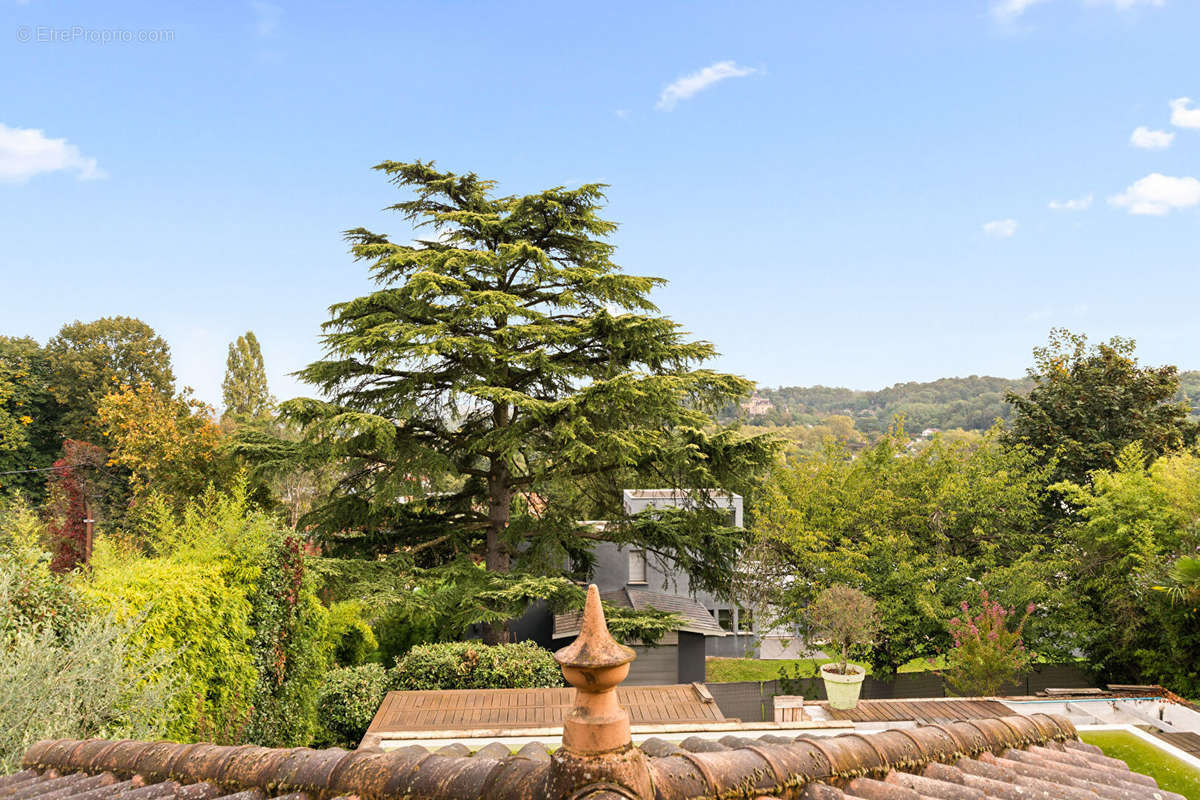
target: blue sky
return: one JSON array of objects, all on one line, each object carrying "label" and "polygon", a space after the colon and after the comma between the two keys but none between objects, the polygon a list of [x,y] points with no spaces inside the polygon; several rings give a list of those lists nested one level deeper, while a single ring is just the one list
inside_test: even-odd
[{"label": "blue sky", "polygon": [[227,342],[251,328],[262,341],[273,390],[281,399],[308,392],[285,374],[320,356],[317,337],[328,306],[367,289],[363,267],[348,258],[339,232],[360,225],[407,238],[403,221],[380,210],[400,195],[368,167],[384,159],[435,159],[441,167],[497,178],[506,193],[588,181],[607,181],[619,261],[629,272],[664,276],[672,282],[655,296],[663,311],[723,352],[718,366],[769,385],[828,384],[864,388],[964,374],[1020,375],[1051,326],[1138,339],[1142,360],[1200,369],[1197,248],[1200,217],[1200,4],[1183,0],[970,0],[917,2],[403,3],[78,3],[0,0],[0,333],[48,338],[66,321],[120,314],[141,317],[168,338],[180,381],[217,404]]}]

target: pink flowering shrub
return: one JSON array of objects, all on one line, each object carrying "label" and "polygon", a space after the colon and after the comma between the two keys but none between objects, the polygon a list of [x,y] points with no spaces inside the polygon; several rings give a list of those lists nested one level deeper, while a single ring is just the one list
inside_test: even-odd
[{"label": "pink flowering shrub", "polygon": [[[1031,603],[1018,622],[1013,609],[1007,609],[990,599],[987,590],[980,592],[980,608],[977,612],[965,601],[961,605],[963,616],[951,619],[948,627],[954,644],[947,655],[945,677],[950,688],[957,694],[967,696],[995,696],[1003,684],[1012,682],[1033,663],[1034,655],[1026,649],[1022,640],[1022,630],[1034,607]],[[1016,624],[1010,629],[1010,619]]]}]

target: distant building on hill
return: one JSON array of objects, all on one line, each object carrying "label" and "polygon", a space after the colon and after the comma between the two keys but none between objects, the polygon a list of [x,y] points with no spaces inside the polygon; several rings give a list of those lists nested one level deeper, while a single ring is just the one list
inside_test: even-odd
[{"label": "distant building on hill", "polygon": [[741,408],[744,413],[750,416],[760,416],[765,414],[773,409],[773,405],[770,400],[756,393],[745,401],[741,403]]}]

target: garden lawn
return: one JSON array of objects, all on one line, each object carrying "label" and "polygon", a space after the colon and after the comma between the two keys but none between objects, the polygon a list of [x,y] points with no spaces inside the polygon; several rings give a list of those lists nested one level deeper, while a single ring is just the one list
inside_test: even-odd
[{"label": "garden lawn", "polygon": [[[834,659],[794,659],[772,660],[745,658],[707,658],[706,663],[706,682],[766,681],[778,679],[785,667],[792,675],[799,668],[801,675],[817,675],[818,668],[821,664],[830,663]],[[940,660],[932,665],[928,659],[916,659],[900,668],[900,672],[904,673],[925,671],[943,666]],[[868,666],[867,675],[871,672]]]}]

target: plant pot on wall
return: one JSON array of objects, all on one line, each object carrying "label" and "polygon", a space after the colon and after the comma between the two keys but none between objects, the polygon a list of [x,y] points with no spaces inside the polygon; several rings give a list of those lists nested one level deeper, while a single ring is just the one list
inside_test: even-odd
[{"label": "plant pot on wall", "polygon": [[861,691],[861,687],[865,677],[865,669],[852,664],[847,665],[847,672],[844,674],[838,671],[839,663],[822,665],[820,669],[826,691],[829,706],[834,709],[852,709],[857,706]]}]

